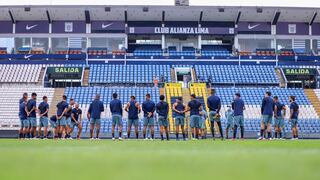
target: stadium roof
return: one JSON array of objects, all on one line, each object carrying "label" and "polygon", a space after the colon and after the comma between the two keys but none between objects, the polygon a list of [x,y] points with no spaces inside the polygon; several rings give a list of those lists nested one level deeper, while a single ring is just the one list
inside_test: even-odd
[{"label": "stadium roof", "polygon": [[[85,11],[89,12],[91,20],[125,20],[125,12],[127,12],[127,21],[161,21],[164,13],[165,21],[197,21],[201,18],[202,21],[235,21],[241,10],[240,21],[266,21],[271,22],[275,16],[276,12],[280,12],[279,21],[290,22],[310,22],[315,17],[315,22],[320,22],[320,1],[304,0],[303,2],[295,0],[264,0],[266,1],[257,0],[190,0],[190,6],[186,6],[180,7],[174,6],[174,0],[142,0],[138,1],[130,0],[96,0],[92,1],[84,0],[72,0],[68,1],[64,0],[11,0],[9,1],[0,1],[0,20],[10,20],[14,17],[14,20],[47,20],[49,15],[52,20],[85,20]],[[30,11],[25,11],[24,7],[31,7]],[[110,11],[106,11],[104,7],[110,7]],[[144,7],[149,10],[143,11]],[[219,11],[223,8],[223,12]],[[261,10],[259,13],[257,9]]]},{"label": "stadium roof", "polygon": [[[170,6],[174,5],[174,0],[96,0],[92,1],[84,0],[12,0],[8,1],[0,1],[0,5],[10,6],[11,5],[153,5]],[[304,0],[303,2],[299,0],[189,0],[190,6],[255,6],[266,7],[270,6],[277,7],[314,7],[312,8],[320,7],[320,2],[313,0]]]}]

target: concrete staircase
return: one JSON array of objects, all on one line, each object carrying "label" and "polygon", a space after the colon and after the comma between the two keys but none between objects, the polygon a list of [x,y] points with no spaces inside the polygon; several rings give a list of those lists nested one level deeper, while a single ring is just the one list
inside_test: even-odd
[{"label": "concrete staircase", "polygon": [[55,89],[52,101],[50,105],[49,113],[49,117],[52,117],[50,116],[55,115],[57,110],[56,106],[62,99],[63,94],[64,96],[65,89],[63,88],[55,88]]},{"label": "concrete staircase", "polygon": [[196,72],[194,68],[191,68],[191,74],[193,82],[197,82],[198,81]]},{"label": "concrete staircase", "polygon": [[89,86],[89,79],[90,69],[89,68],[85,68],[84,71],[82,82],[82,86]]},{"label": "concrete staircase", "polygon": [[[187,107],[188,102],[191,100],[190,97],[190,92],[189,88],[182,88],[182,94],[183,102]],[[186,132],[188,132],[189,136],[190,139],[191,137],[191,129],[189,125],[190,123],[190,112],[186,112]]]},{"label": "concrete staircase", "polygon": [[320,102],[313,89],[305,89],[304,91],[314,108],[317,113],[318,117],[320,114]]},{"label": "concrete staircase", "polygon": [[287,87],[286,80],[283,73],[282,74],[282,69],[281,68],[277,68],[275,69],[276,73],[276,74],[280,82],[280,84],[279,84],[281,88],[286,88]]},{"label": "concrete staircase", "polygon": [[182,96],[184,104],[187,104],[190,100],[190,92],[189,88],[182,88]]},{"label": "concrete staircase", "polygon": [[174,68],[171,68],[170,72],[171,76],[171,81],[173,82],[177,82],[176,77],[175,71]]},{"label": "concrete staircase", "polygon": [[42,67],[40,73],[39,78],[37,84],[37,85],[42,86],[43,86],[43,80],[45,75],[46,67]]}]

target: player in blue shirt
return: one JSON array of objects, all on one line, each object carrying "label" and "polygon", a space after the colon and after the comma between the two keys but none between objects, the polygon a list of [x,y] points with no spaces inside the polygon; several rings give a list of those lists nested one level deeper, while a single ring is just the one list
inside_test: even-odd
[{"label": "player in blue shirt", "polygon": [[268,138],[270,140],[272,140],[271,131],[272,131],[271,128],[273,114],[274,108],[274,103],[272,98],[271,97],[271,92],[267,91],[265,94],[265,96],[262,101],[261,109],[262,119],[261,124],[260,137],[257,139],[259,140],[264,140],[265,130],[267,130]]},{"label": "player in blue shirt", "polygon": [[96,128],[96,139],[99,139],[100,128],[101,122],[101,113],[104,112],[104,108],[103,103],[104,102],[100,101],[100,96],[101,95],[97,94],[91,104],[90,104],[88,112],[87,117],[90,122],[90,137],[92,141],[93,139],[93,134],[95,126]]},{"label": "player in blue shirt", "polygon": [[164,130],[166,134],[166,139],[169,140],[169,136],[168,125],[169,127],[168,116],[169,108],[168,103],[164,101],[165,97],[164,95],[160,95],[160,101],[156,106],[156,111],[158,114],[158,120],[160,127],[160,134],[162,142],[164,139],[163,134]]},{"label": "player in blue shirt", "polygon": [[122,126],[123,128],[122,120],[122,116],[123,112],[122,107],[122,102],[118,99],[118,95],[117,93],[113,93],[113,99],[110,103],[110,109],[112,116],[112,139],[115,140],[114,131],[115,131],[115,127],[118,126],[119,135],[118,139],[121,140],[122,140]]},{"label": "player in blue shirt", "polygon": [[196,96],[195,94],[191,94],[190,99],[191,97],[191,101],[189,101],[188,106],[187,112],[188,111],[190,111],[190,126],[192,129],[192,139],[194,140],[199,139],[200,119],[201,121],[200,112],[202,112],[202,105],[197,99],[196,101]]},{"label": "player in blue shirt", "polygon": [[231,107],[232,106],[228,106],[228,108],[226,112],[225,111],[225,116],[227,120],[226,133],[226,139],[230,138],[229,137],[228,134],[229,136],[229,129],[231,128],[233,132],[234,130],[234,113]]},{"label": "player in blue shirt", "polygon": [[58,134],[59,132],[57,124],[57,117],[58,116],[55,115],[51,116],[49,121],[50,123],[50,125],[53,130],[53,138],[56,139],[58,138]]},{"label": "player in blue shirt", "polygon": [[296,97],[294,96],[290,96],[289,100],[290,104],[290,115],[289,120],[291,124],[292,132],[292,136],[293,134],[292,140],[294,140],[298,139],[298,122],[299,110],[299,106],[296,102]]},{"label": "player in blue shirt", "polygon": [[146,133],[148,126],[151,131],[151,140],[155,139],[154,138],[154,118],[155,104],[151,99],[150,94],[146,94],[145,99],[145,100],[142,105],[142,109],[144,113],[144,117],[143,124],[144,126],[143,131],[143,135],[144,139],[148,139],[146,137]]},{"label": "player in blue shirt", "polygon": [[71,116],[73,107],[75,103],[73,98],[70,98],[67,110],[65,114],[66,114],[66,123],[65,138],[72,139],[71,134],[71,129],[72,131],[71,124],[72,121]]},{"label": "player in blue shirt", "polygon": [[173,112],[173,116],[175,120],[176,132],[176,140],[179,140],[179,125],[181,128],[182,133],[183,137],[183,140],[186,140],[185,127],[185,118],[186,106],[183,104],[182,99],[181,97],[178,97],[173,105],[173,109],[172,107]]},{"label": "player in blue shirt", "polygon": [[237,132],[238,127],[240,127],[241,140],[242,139],[244,139],[244,114],[245,106],[244,102],[241,98],[241,94],[239,93],[235,93],[234,100],[232,104],[232,108],[234,111],[234,125],[233,140],[237,139],[236,138]]},{"label": "player in blue shirt", "polygon": [[71,118],[71,125],[70,127],[71,129],[69,134],[71,135],[73,131],[75,126],[77,126],[78,127],[78,131],[77,138],[79,141],[82,130],[82,111],[79,107],[79,104],[77,103],[73,106],[76,106],[72,109]]},{"label": "player in blue shirt", "polygon": [[20,104],[26,100],[28,99],[28,93],[24,92],[26,93],[23,93],[23,95],[21,99],[19,100],[19,104]]},{"label": "player in blue shirt", "polygon": [[130,138],[130,134],[132,125],[134,125],[136,137],[136,139],[139,139],[139,133],[138,129],[139,121],[139,113],[141,112],[141,108],[139,104],[136,100],[135,96],[131,96],[130,101],[131,102],[128,102],[124,110],[128,112],[128,126],[127,135],[129,140]]},{"label": "player in blue shirt", "polygon": [[[27,125],[28,123],[28,127],[26,128],[29,128],[29,124],[27,118],[27,117],[24,119],[21,119],[22,116],[24,118],[24,115],[26,115],[26,112],[25,107],[28,99],[28,95],[27,93],[23,93],[23,97],[19,100],[19,118],[21,122],[21,126],[19,130],[19,139],[24,139],[26,134],[27,134],[29,133],[25,132],[25,124]],[[23,114],[21,116],[21,113],[25,113]],[[20,108],[24,108],[23,110]],[[25,103],[22,105],[20,104]]]},{"label": "player in blue shirt", "polygon": [[68,106],[67,100],[67,96],[65,95],[62,96],[62,101],[60,102],[56,105],[57,109],[56,117],[57,119],[57,124],[58,138],[64,138],[66,137],[62,137],[63,133],[66,129],[66,114],[69,104]]},{"label": "player in blue shirt", "polygon": [[36,138],[36,129],[37,125],[36,114],[37,108],[36,103],[37,95],[36,93],[32,93],[31,98],[27,103],[26,107],[27,117],[28,115],[28,120],[30,125],[30,129],[28,130],[30,130],[31,138]]},{"label": "player in blue shirt", "polygon": [[282,138],[282,131],[286,130],[285,129],[285,125],[284,118],[286,113],[286,109],[285,105],[280,102],[278,98],[278,96],[274,96],[273,101],[274,99],[274,122],[275,134],[275,138],[283,139]]},{"label": "player in blue shirt", "polygon": [[222,127],[220,119],[220,117],[221,101],[219,97],[217,96],[216,95],[215,89],[211,89],[211,95],[207,100],[207,105],[210,112],[209,113],[210,125],[213,139],[215,139],[214,125],[215,123],[216,122],[218,126],[220,134],[221,140],[223,140],[224,139]]},{"label": "player in blue shirt", "polygon": [[22,102],[19,105],[19,118],[21,123],[21,127],[19,133],[19,139],[23,139],[27,137],[25,136],[29,134],[29,122],[27,118],[26,107],[27,102],[27,98],[28,97],[24,98]]},{"label": "player in blue shirt", "polygon": [[41,138],[41,134],[42,130],[41,131],[42,126],[44,128],[44,132],[43,137],[45,139],[47,139],[48,131],[48,117],[49,107],[48,100],[47,96],[43,96],[43,102],[40,103],[38,107],[40,120],[39,121],[40,125],[39,123],[38,133],[40,138]]}]

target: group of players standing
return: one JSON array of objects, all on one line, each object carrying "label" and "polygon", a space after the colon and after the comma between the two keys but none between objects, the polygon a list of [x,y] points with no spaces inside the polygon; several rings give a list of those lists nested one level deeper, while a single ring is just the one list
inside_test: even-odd
[{"label": "group of players standing", "polygon": [[[21,127],[19,134],[19,139],[40,138],[48,139],[48,128],[49,122],[54,131],[54,139],[70,139],[74,128],[78,127],[77,139],[80,139],[82,131],[82,111],[72,97],[67,104],[67,98],[64,94],[61,101],[56,105],[57,109],[56,114],[48,118],[49,107],[48,103],[48,99],[45,95],[42,102],[36,107],[37,94],[33,92],[30,99],[28,99],[28,94],[24,93],[19,103],[19,115],[21,122]],[[130,101],[126,104],[124,109],[128,114],[127,122],[128,120],[127,138],[130,139],[132,125],[134,126],[136,139],[139,139],[139,113],[143,110],[143,138],[148,140],[147,131],[149,129],[151,135],[150,139],[154,139],[155,111],[158,115],[158,123],[160,127],[160,134],[161,140],[164,140],[164,132],[166,135],[166,140],[170,140],[169,133],[169,123],[168,119],[169,107],[164,95],[160,95],[160,102],[156,104],[151,100],[150,94],[146,94],[145,99],[141,106],[135,99],[135,95],[130,97]],[[206,125],[207,113],[202,103],[198,100],[194,94],[191,94],[191,99],[186,106],[182,101],[182,98],[178,97],[172,107],[176,130],[176,140],[179,140],[179,134],[181,129],[183,140],[187,140],[187,133],[185,129],[186,116],[186,112],[190,112],[190,127],[192,130],[192,139],[194,140],[206,138]],[[261,110],[262,117],[260,135],[259,140],[263,140],[266,136],[270,141],[272,138],[271,127],[274,116],[275,138],[282,138],[282,133],[285,125],[284,120],[286,108],[284,104],[280,103],[277,96],[271,97],[271,92],[266,92],[262,101]],[[245,104],[241,97],[240,93],[235,93],[233,101],[231,105],[225,113],[227,121],[226,131],[226,138],[228,139],[229,130],[232,129],[233,133],[232,140],[236,139],[238,127],[240,130],[240,138],[244,139],[244,116]],[[100,99],[100,95],[97,94],[88,109],[87,117],[90,122],[90,139],[99,139],[101,120],[101,113],[104,112],[104,104]],[[215,125],[217,125],[220,133],[220,138],[224,140],[223,130],[220,118],[221,102],[220,98],[215,94],[215,90],[211,89],[211,95],[207,100],[207,107],[209,110],[208,116],[210,123],[210,129],[214,140],[215,138]],[[112,139],[115,140],[115,128],[118,127],[118,140],[122,139],[122,125],[123,108],[122,103],[118,98],[118,94],[114,92],[112,96],[113,100],[109,104],[110,109],[112,116]],[[299,107],[295,100],[295,96],[290,96],[290,115],[289,119],[292,127],[293,139],[298,139],[298,134],[297,122],[299,111]],[[36,114],[39,113],[39,126],[37,135],[37,121]],[[42,135],[42,127],[44,131]],[[94,130],[96,131],[95,137]]]}]

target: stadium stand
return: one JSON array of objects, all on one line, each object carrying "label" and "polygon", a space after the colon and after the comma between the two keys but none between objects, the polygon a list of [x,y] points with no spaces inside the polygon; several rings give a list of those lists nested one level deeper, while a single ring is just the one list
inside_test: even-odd
[{"label": "stadium stand", "polygon": [[253,52],[247,51],[240,51],[238,54],[241,56],[250,56],[252,53]]},{"label": "stadium stand", "polygon": [[82,53],[82,49],[80,48],[69,48],[68,54],[81,54]]},{"label": "stadium stand", "polygon": [[[89,132],[89,123],[86,118],[86,115],[89,108],[89,104],[91,103],[93,99],[96,94],[100,94],[102,102],[104,102],[105,110],[102,114],[102,118],[103,120],[101,126],[103,133],[111,133],[111,127],[112,123],[111,118],[111,113],[109,107],[109,103],[112,99],[112,94],[116,92],[119,96],[119,98],[122,102],[124,108],[129,99],[131,95],[135,95],[136,99],[141,105],[144,100],[146,93],[150,93],[152,99],[155,103],[159,102],[159,97],[160,93],[158,88],[142,87],[131,88],[117,87],[75,87],[65,88],[65,94],[70,98],[74,98],[77,104],[78,102],[83,113],[82,116],[84,120],[83,123],[83,133]],[[123,127],[124,127],[123,131],[126,132],[127,126],[127,114],[124,110],[123,119]],[[142,130],[143,124],[142,120],[143,112],[139,114],[140,118],[139,125],[139,129]],[[155,128],[156,132],[160,131],[157,125]],[[77,127],[74,132],[77,133]]]},{"label": "stadium stand", "polygon": [[90,68],[89,83],[113,83],[117,84],[132,83],[132,84],[139,83],[153,83],[153,79],[156,77],[165,76],[169,82],[171,81],[170,74],[170,65],[103,65],[97,64],[99,65],[91,65]]},{"label": "stadium stand", "polygon": [[276,55],[275,50],[276,49],[256,49],[256,55],[261,56],[272,56]]},{"label": "stadium stand", "polygon": [[136,47],[134,51],[133,52],[134,56],[161,56],[163,52],[162,53],[161,45],[143,45],[145,46],[140,46]]},{"label": "stadium stand", "polygon": [[204,45],[203,44],[202,49],[201,55],[204,56],[231,56],[231,53],[229,49],[228,50],[228,46],[218,46],[208,45]]},{"label": "stadium stand", "polygon": [[293,49],[281,49],[280,51],[280,55],[283,56],[294,56],[295,54]]},{"label": "stadium stand", "polygon": [[30,53],[33,54],[45,54],[45,49],[40,47],[36,47],[38,48],[32,48]]},{"label": "stadium stand", "polygon": [[107,54],[107,48],[98,48],[92,47],[87,49],[88,56],[106,56]]},{"label": "stadium stand", "polygon": [[[151,97],[151,98],[154,102],[158,102],[159,97],[160,93],[158,88],[142,87],[131,88],[119,87],[69,87],[71,88],[66,88],[65,93],[69,98],[74,98],[76,102],[80,104],[83,109],[83,112],[87,112],[89,105],[92,101],[94,97],[96,94],[100,94],[101,98],[102,101],[106,104],[108,104],[112,99],[112,94],[114,93],[118,93],[119,95],[119,99],[122,101],[123,105],[129,101],[131,95],[135,95],[137,100],[140,104],[144,101],[146,93],[150,93]],[[107,111],[105,113],[104,118],[110,118],[111,116],[108,107],[106,106]]]},{"label": "stadium stand", "polygon": [[273,66],[268,66],[260,65],[262,66],[254,65],[245,65],[241,66],[233,65],[195,65],[195,69],[198,76],[204,77],[207,82],[210,75],[214,83],[224,83],[247,84],[280,84],[276,74]]},{"label": "stadium stand", "polygon": [[[256,119],[260,118],[261,114],[261,109],[260,105],[264,94],[268,89],[274,95],[279,96],[281,102],[288,106],[289,102],[289,96],[293,94],[296,96],[297,102],[300,106],[300,115],[301,119],[311,119],[318,118],[318,115],[303,91],[303,89],[287,89],[273,88],[269,89],[263,88],[216,88],[217,94],[221,97],[222,103],[225,106],[221,109],[223,113],[227,109],[227,105],[231,104],[234,93],[239,92],[241,93],[242,98],[245,102],[246,106],[245,117],[248,119]],[[287,115],[289,115],[289,108],[287,108]]]},{"label": "stadium stand", "polygon": [[175,46],[170,46],[169,48],[168,46],[169,56],[195,56],[195,49],[192,47],[182,47],[182,51],[178,51]]},{"label": "stadium stand", "polygon": [[28,65],[18,64],[14,65],[4,64],[0,64],[0,83],[34,83],[38,82],[40,75],[41,70],[43,66],[44,65]]},{"label": "stadium stand", "polygon": [[60,48],[56,50],[52,53],[57,54],[68,54],[68,49],[66,48]]},{"label": "stadium stand", "polygon": [[42,97],[47,95],[48,99],[48,103],[50,104],[52,100],[54,92],[54,88],[0,88],[0,115],[1,113],[0,120],[0,128],[3,129],[16,129],[20,127],[20,121],[18,116],[19,108],[19,100],[24,92],[28,93],[30,98],[32,92],[38,93],[37,94],[37,106],[41,101],[42,103]]}]

